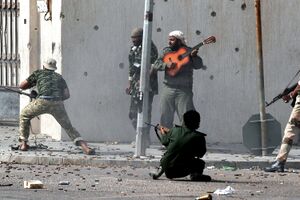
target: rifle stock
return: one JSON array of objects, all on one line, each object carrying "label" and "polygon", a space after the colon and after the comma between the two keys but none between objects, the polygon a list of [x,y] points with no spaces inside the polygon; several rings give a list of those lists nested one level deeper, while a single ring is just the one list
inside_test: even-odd
[{"label": "rifle stock", "polygon": [[13,89],[5,86],[1,88],[4,88],[6,90],[20,94],[25,95],[31,98],[32,100],[32,98],[36,98],[37,96],[37,92],[34,90],[33,90],[29,93],[27,93],[17,89]]},{"label": "rifle stock", "polygon": [[[269,102],[266,102],[266,107],[267,107],[274,103],[280,99],[284,96],[288,95],[291,92],[297,87],[298,83],[295,83],[295,84],[290,87],[289,87],[285,89],[284,90],[283,92],[279,94],[275,97],[273,98],[271,102],[267,103]],[[292,108],[295,104],[295,100],[297,99],[293,98],[293,100],[291,104]]]}]

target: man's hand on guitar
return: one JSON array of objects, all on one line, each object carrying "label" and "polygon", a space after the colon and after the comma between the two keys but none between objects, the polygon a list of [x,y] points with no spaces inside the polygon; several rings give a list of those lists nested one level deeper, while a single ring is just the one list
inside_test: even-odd
[{"label": "man's hand on guitar", "polygon": [[195,50],[192,50],[191,54],[190,52],[191,57],[193,57],[197,56],[198,52],[198,49],[193,49]]}]

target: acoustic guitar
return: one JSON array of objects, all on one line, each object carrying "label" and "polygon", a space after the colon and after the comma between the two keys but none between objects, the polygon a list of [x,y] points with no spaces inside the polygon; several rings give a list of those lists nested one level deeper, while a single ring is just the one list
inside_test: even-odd
[{"label": "acoustic guitar", "polygon": [[214,36],[210,36],[210,37],[206,39],[202,42],[198,44],[192,48],[190,49],[185,48],[187,47],[182,47],[180,48],[176,51],[170,52],[164,55],[163,60],[165,63],[171,62],[176,64],[173,68],[169,68],[167,69],[167,73],[171,76],[175,76],[182,68],[182,67],[190,61],[190,54],[193,50],[197,49],[206,44],[214,43],[216,42],[216,38]]}]

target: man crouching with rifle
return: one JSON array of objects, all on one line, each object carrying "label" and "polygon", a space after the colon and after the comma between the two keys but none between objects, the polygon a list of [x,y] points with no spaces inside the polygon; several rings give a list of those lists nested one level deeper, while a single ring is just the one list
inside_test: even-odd
[{"label": "man crouching with rifle", "polygon": [[161,135],[161,142],[167,149],[165,153],[162,157],[160,161],[160,167],[158,173],[152,173],[148,174],[154,179],[158,179],[165,172],[166,177],[170,179],[184,177],[190,174],[190,179],[193,181],[211,181],[211,177],[207,175],[203,175],[203,171],[205,166],[205,162],[201,159],[206,152],[206,142],[205,138],[206,134],[196,131],[199,127],[200,123],[200,115],[196,110],[191,110],[186,112],[183,116],[183,126],[176,126],[170,129],[163,127],[159,126],[160,131]]}]

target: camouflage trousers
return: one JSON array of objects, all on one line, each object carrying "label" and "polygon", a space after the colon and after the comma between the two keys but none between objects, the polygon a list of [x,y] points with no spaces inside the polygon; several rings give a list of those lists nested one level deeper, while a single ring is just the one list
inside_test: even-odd
[{"label": "camouflage trousers", "polygon": [[160,107],[161,111],[161,115],[160,124],[165,127],[170,128],[174,127],[173,126],[174,116],[175,111],[181,124],[183,120],[183,114],[187,111],[191,110],[195,110],[195,108],[193,102],[193,93],[191,88],[189,87],[171,87],[164,83],[163,88],[161,95],[161,103]]},{"label": "camouflage trousers", "polygon": [[291,149],[295,136],[300,134],[300,96],[298,95],[296,99],[296,102],[294,107],[292,111],[288,122],[285,128],[281,146],[278,154],[276,159],[279,161],[286,161],[289,153]]},{"label": "camouflage trousers", "polygon": [[82,140],[82,139],[79,133],[72,125],[67,114],[64,106],[63,101],[52,101],[41,99],[35,99],[26,106],[21,112],[19,120],[19,141],[28,141],[29,136],[30,132],[30,120],[37,116],[41,115],[42,114],[51,114],[62,127],[66,132],[71,139],[73,142],[74,140],[75,145],[78,145],[78,141]]},{"label": "camouflage trousers", "polygon": [[[141,109],[142,111],[142,102],[138,100],[135,98],[131,97],[129,113],[129,118],[131,121],[132,125],[135,130],[137,129],[137,121],[138,113]],[[149,104],[148,111],[147,111],[149,123],[151,122],[151,118],[152,106],[154,95],[152,92],[149,92]],[[151,127],[147,127],[147,129],[146,131],[148,136],[150,128]]]}]

